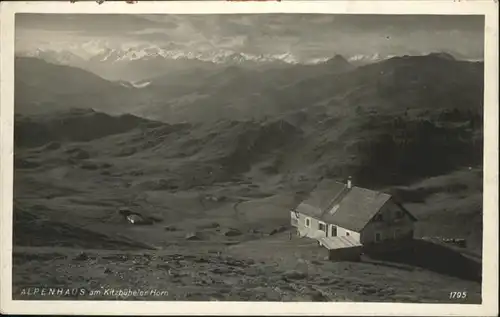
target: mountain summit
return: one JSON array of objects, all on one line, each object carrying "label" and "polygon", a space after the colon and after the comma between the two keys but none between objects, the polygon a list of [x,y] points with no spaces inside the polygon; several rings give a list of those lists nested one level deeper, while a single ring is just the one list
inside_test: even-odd
[{"label": "mountain summit", "polygon": [[429,57],[435,57],[439,58],[453,61],[457,59],[451,54],[446,52],[435,52],[433,53],[428,54]]},{"label": "mountain summit", "polygon": [[337,71],[346,71],[351,70],[355,68],[355,66],[351,64],[348,60],[341,55],[340,54],[336,54],[335,56],[329,59],[324,64],[328,67],[336,68]]}]

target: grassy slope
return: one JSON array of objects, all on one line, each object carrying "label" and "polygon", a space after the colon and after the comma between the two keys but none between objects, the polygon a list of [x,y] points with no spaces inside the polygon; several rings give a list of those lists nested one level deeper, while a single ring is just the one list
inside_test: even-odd
[{"label": "grassy slope", "polygon": [[444,175],[438,176],[421,181],[410,186],[397,188],[392,191],[403,200],[407,202],[406,205],[419,220],[416,233],[419,237],[467,238],[469,250],[482,254],[482,185],[482,170],[477,168],[466,168]]},{"label": "grassy slope", "polygon": [[[203,127],[175,126],[145,126],[86,142],[68,142],[16,149],[16,160],[23,163],[16,169],[16,201],[23,216],[15,228],[16,248],[14,272],[16,289],[36,283],[71,286],[100,285],[144,286],[145,281],[159,289],[168,287],[172,299],[237,299],[298,300],[429,301],[447,301],[447,290],[463,289],[471,293],[470,301],[479,302],[480,284],[417,269],[410,270],[369,263],[348,264],[323,261],[322,249],[316,246],[304,247],[310,251],[301,255],[285,233],[275,243],[269,233],[290,221],[288,211],[295,201],[294,193],[314,183],[314,178],[299,182],[297,175],[283,171],[269,171],[268,164],[276,158],[275,150],[293,145],[259,137],[259,129],[278,129],[281,124],[231,123],[220,122],[220,126]],[[409,209],[420,218],[418,235],[454,234],[472,223],[455,216],[477,217],[477,210],[469,211],[465,202],[473,203],[481,196],[480,175],[477,170],[467,170],[440,176],[399,188],[399,193],[405,193]],[[104,254],[112,251],[85,251],[91,255],[91,264],[77,262],[75,252],[64,248],[70,246],[82,249],[135,249],[141,246],[159,248],[160,252],[181,254],[180,259],[171,262],[178,275],[173,279],[161,269],[164,261],[138,256],[131,260],[130,251],[118,251],[108,259]],[[116,211],[125,204],[160,221],[151,226],[129,226]],[[213,255],[219,251],[225,256],[245,261],[236,268]],[[294,141],[303,138],[303,134],[285,124],[286,135]],[[302,272],[297,282],[282,277],[290,270]],[[51,246],[46,255],[36,256],[37,250],[28,246]],[[186,241],[185,235],[197,231],[202,241]],[[223,234],[229,228],[237,229],[242,235],[228,237]],[[40,263],[51,270],[46,274],[35,274]],[[60,268],[68,276],[62,277],[49,272]],[[85,232],[85,244],[78,240],[78,231]],[[83,275],[79,272],[90,267],[89,273],[79,278],[69,278]],[[236,146],[242,142],[250,142],[252,148]],[[233,164],[246,159],[250,166]],[[433,293],[425,286],[430,283],[435,286]],[[465,228],[475,232],[481,226]],[[132,265],[137,268],[132,273],[127,269]],[[36,232],[48,237],[40,240]],[[115,260],[120,254],[126,257],[122,260]],[[26,256],[37,261],[25,262]],[[39,227],[39,231],[22,229]],[[328,128],[324,127],[328,143]],[[408,288],[408,281],[412,281],[413,287]],[[287,162],[291,168],[295,162]]]}]

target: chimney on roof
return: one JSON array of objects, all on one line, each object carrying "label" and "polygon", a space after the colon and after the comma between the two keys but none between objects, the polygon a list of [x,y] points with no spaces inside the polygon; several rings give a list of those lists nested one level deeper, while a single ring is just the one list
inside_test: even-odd
[{"label": "chimney on roof", "polygon": [[352,179],[350,175],[347,180],[347,188],[350,189],[352,188]]}]

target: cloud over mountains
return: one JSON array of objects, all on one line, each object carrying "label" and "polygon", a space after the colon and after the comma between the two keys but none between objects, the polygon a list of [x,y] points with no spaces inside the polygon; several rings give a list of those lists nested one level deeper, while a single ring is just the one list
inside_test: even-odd
[{"label": "cloud over mountains", "polygon": [[482,16],[421,16],[300,14],[192,15],[85,15],[19,14],[16,18],[16,51],[21,52],[32,52],[38,49],[49,49],[57,51],[66,51],[86,59],[114,50],[140,50],[161,51],[172,58],[191,55],[195,58],[210,60],[226,55],[239,54],[250,59],[268,58],[301,63],[313,62],[341,54],[352,61],[373,60],[395,55],[418,55],[438,51],[449,52],[462,59],[483,59],[484,23]]}]

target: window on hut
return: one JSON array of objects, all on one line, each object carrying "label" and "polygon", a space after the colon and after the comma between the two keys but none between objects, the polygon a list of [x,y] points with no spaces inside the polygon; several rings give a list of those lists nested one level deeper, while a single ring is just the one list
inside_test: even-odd
[{"label": "window on hut", "polygon": [[321,221],[318,225],[318,229],[321,231],[322,231],[326,232],[327,228],[326,230],[326,225],[325,223],[321,223]]},{"label": "window on hut", "polygon": [[331,230],[331,236],[337,236],[337,227],[334,225],[332,225]]},{"label": "window on hut", "polygon": [[400,229],[396,229],[394,233],[394,237],[395,239],[400,237],[401,235],[401,231]]}]

